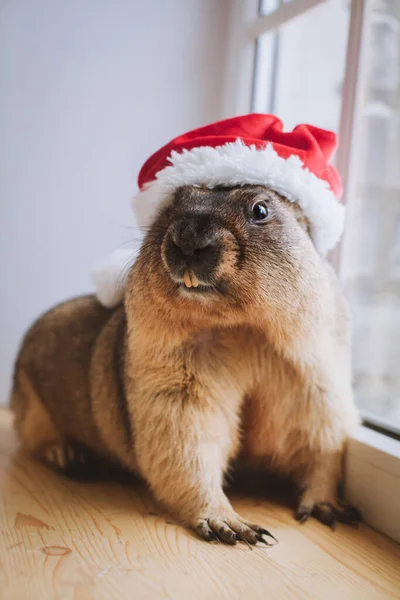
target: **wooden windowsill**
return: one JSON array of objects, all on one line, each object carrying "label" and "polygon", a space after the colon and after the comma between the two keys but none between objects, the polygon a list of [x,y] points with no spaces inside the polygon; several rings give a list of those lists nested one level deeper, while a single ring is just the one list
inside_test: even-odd
[{"label": "wooden windowsill", "polygon": [[276,535],[280,543],[272,548],[227,547],[203,542],[162,515],[143,486],[118,483],[79,483],[62,478],[17,451],[10,412],[0,410],[0,597],[5,599],[76,600],[218,599],[318,600],[341,599],[379,600],[400,598],[400,546],[363,524],[358,530],[340,526],[334,533],[314,520],[301,527],[294,521],[290,510],[279,505],[243,494],[232,498],[237,511],[250,520],[264,525]]}]

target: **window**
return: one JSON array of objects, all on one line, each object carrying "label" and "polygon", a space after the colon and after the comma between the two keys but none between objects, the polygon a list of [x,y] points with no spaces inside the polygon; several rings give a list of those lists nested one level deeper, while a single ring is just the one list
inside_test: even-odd
[{"label": "window", "polygon": [[400,523],[398,501],[400,492],[400,330],[400,0],[236,0],[232,23],[232,36],[225,111],[231,115],[252,111],[278,114],[288,130],[300,122],[307,122],[339,132],[340,146],[335,160],[343,179],[347,209],[346,231],[340,247],[332,257],[353,310],[353,352],[355,397],[365,423],[350,444],[347,463],[349,497],[363,510],[366,521],[400,541]]},{"label": "window", "polygon": [[[263,34],[258,38],[256,50],[252,111],[277,114],[287,129],[291,129],[300,122],[308,123],[336,131],[339,127],[341,104],[341,96],[345,67],[347,35],[349,20],[349,6],[347,0],[340,0],[321,4],[288,21],[277,30]],[[261,7],[273,4],[263,1]]]},{"label": "window", "polygon": [[356,143],[356,157],[352,166],[353,190],[347,211],[347,227],[341,256],[341,273],[346,292],[352,306],[354,329],[353,343],[355,387],[356,399],[367,421],[396,433],[400,433],[400,168],[400,3],[396,0],[373,0],[370,10],[365,79],[359,110],[360,131]]}]

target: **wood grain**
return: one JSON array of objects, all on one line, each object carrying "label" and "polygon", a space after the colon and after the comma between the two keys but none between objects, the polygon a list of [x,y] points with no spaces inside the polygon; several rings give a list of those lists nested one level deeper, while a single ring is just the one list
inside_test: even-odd
[{"label": "wood grain", "polygon": [[289,510],[271,502],[253,498],[246,494],[232,497],[236,509],[249,520],[263,524],[277,536],[280,542],[276,547],[251,549],[241,545],[233,547],[206,544],[159,513],[148,492],[140,484],[104,483],[78,483],[59,477],[18,451],[13,433],[11,415],[2,410],[0,419],[0,599],[5,600],[91,600],[204,599],[335,600],[376,600],[400,598],[400,547],[364,525],[357,530],[342,526],[334,533],[315,521],[301,527],[294,521]]}]

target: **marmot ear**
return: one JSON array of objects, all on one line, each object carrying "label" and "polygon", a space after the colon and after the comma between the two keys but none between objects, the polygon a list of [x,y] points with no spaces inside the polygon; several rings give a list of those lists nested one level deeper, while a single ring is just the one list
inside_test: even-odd
[{"label": "marmot ear", "polygon": [[131,249],[117,249],[109,255],[100,263],[95,268],[92,272],[91,278],[95,288],[95,294],[98,301],[106,308],[113,308],[122,303],[124,294],[126,281],[129,270],[135,260],[136,252]]},{"label": "marmot ear", "polygon": [[303,215],[302,215],[299,220],[300,223],[303,229],[305,230],[314,245],[313,239],[311,233],[311,228],[309,220]]},{"label": "marmot ear", "polygon": [[302,210],[299,205],[295,202],[291,203],[290,204],[293,211],[297,221],[301,227],[309,236],[311,239],[311,230],[309,220],[305,216]]}]

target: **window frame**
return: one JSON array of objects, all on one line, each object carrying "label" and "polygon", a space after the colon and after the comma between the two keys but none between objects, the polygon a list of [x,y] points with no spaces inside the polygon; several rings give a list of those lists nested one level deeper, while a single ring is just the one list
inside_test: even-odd
[{"label": "window frame", "polygon": [[[380,531],[400,542],[400,440],[373,430],[363,423],[349,442],[346,457],[346,492],[349,500],[360,508],[365,521]],[[275,30],[300,15],[329,0],[292,0],[279,6],[275,11],[264,16],[259,16],[259,0],[232,0],[230,20],[226,83],[222,109],[224,114],[231,116],[248,113],[251,108],[253,92],[257,38],[264,33]],[[354,184],[354,157],[359,125],[360,105],[366,73],[366,49],[369,43],[370,20],[372,0],[351,0],[348,40],[339,132],[340,143],[336,159],[336,163],[341,174],[344,187],[344,202],[353,195]],[[343,249],[346,238],[344,234],[343,241],[332,254],[331,258],[340,278]]]}]

